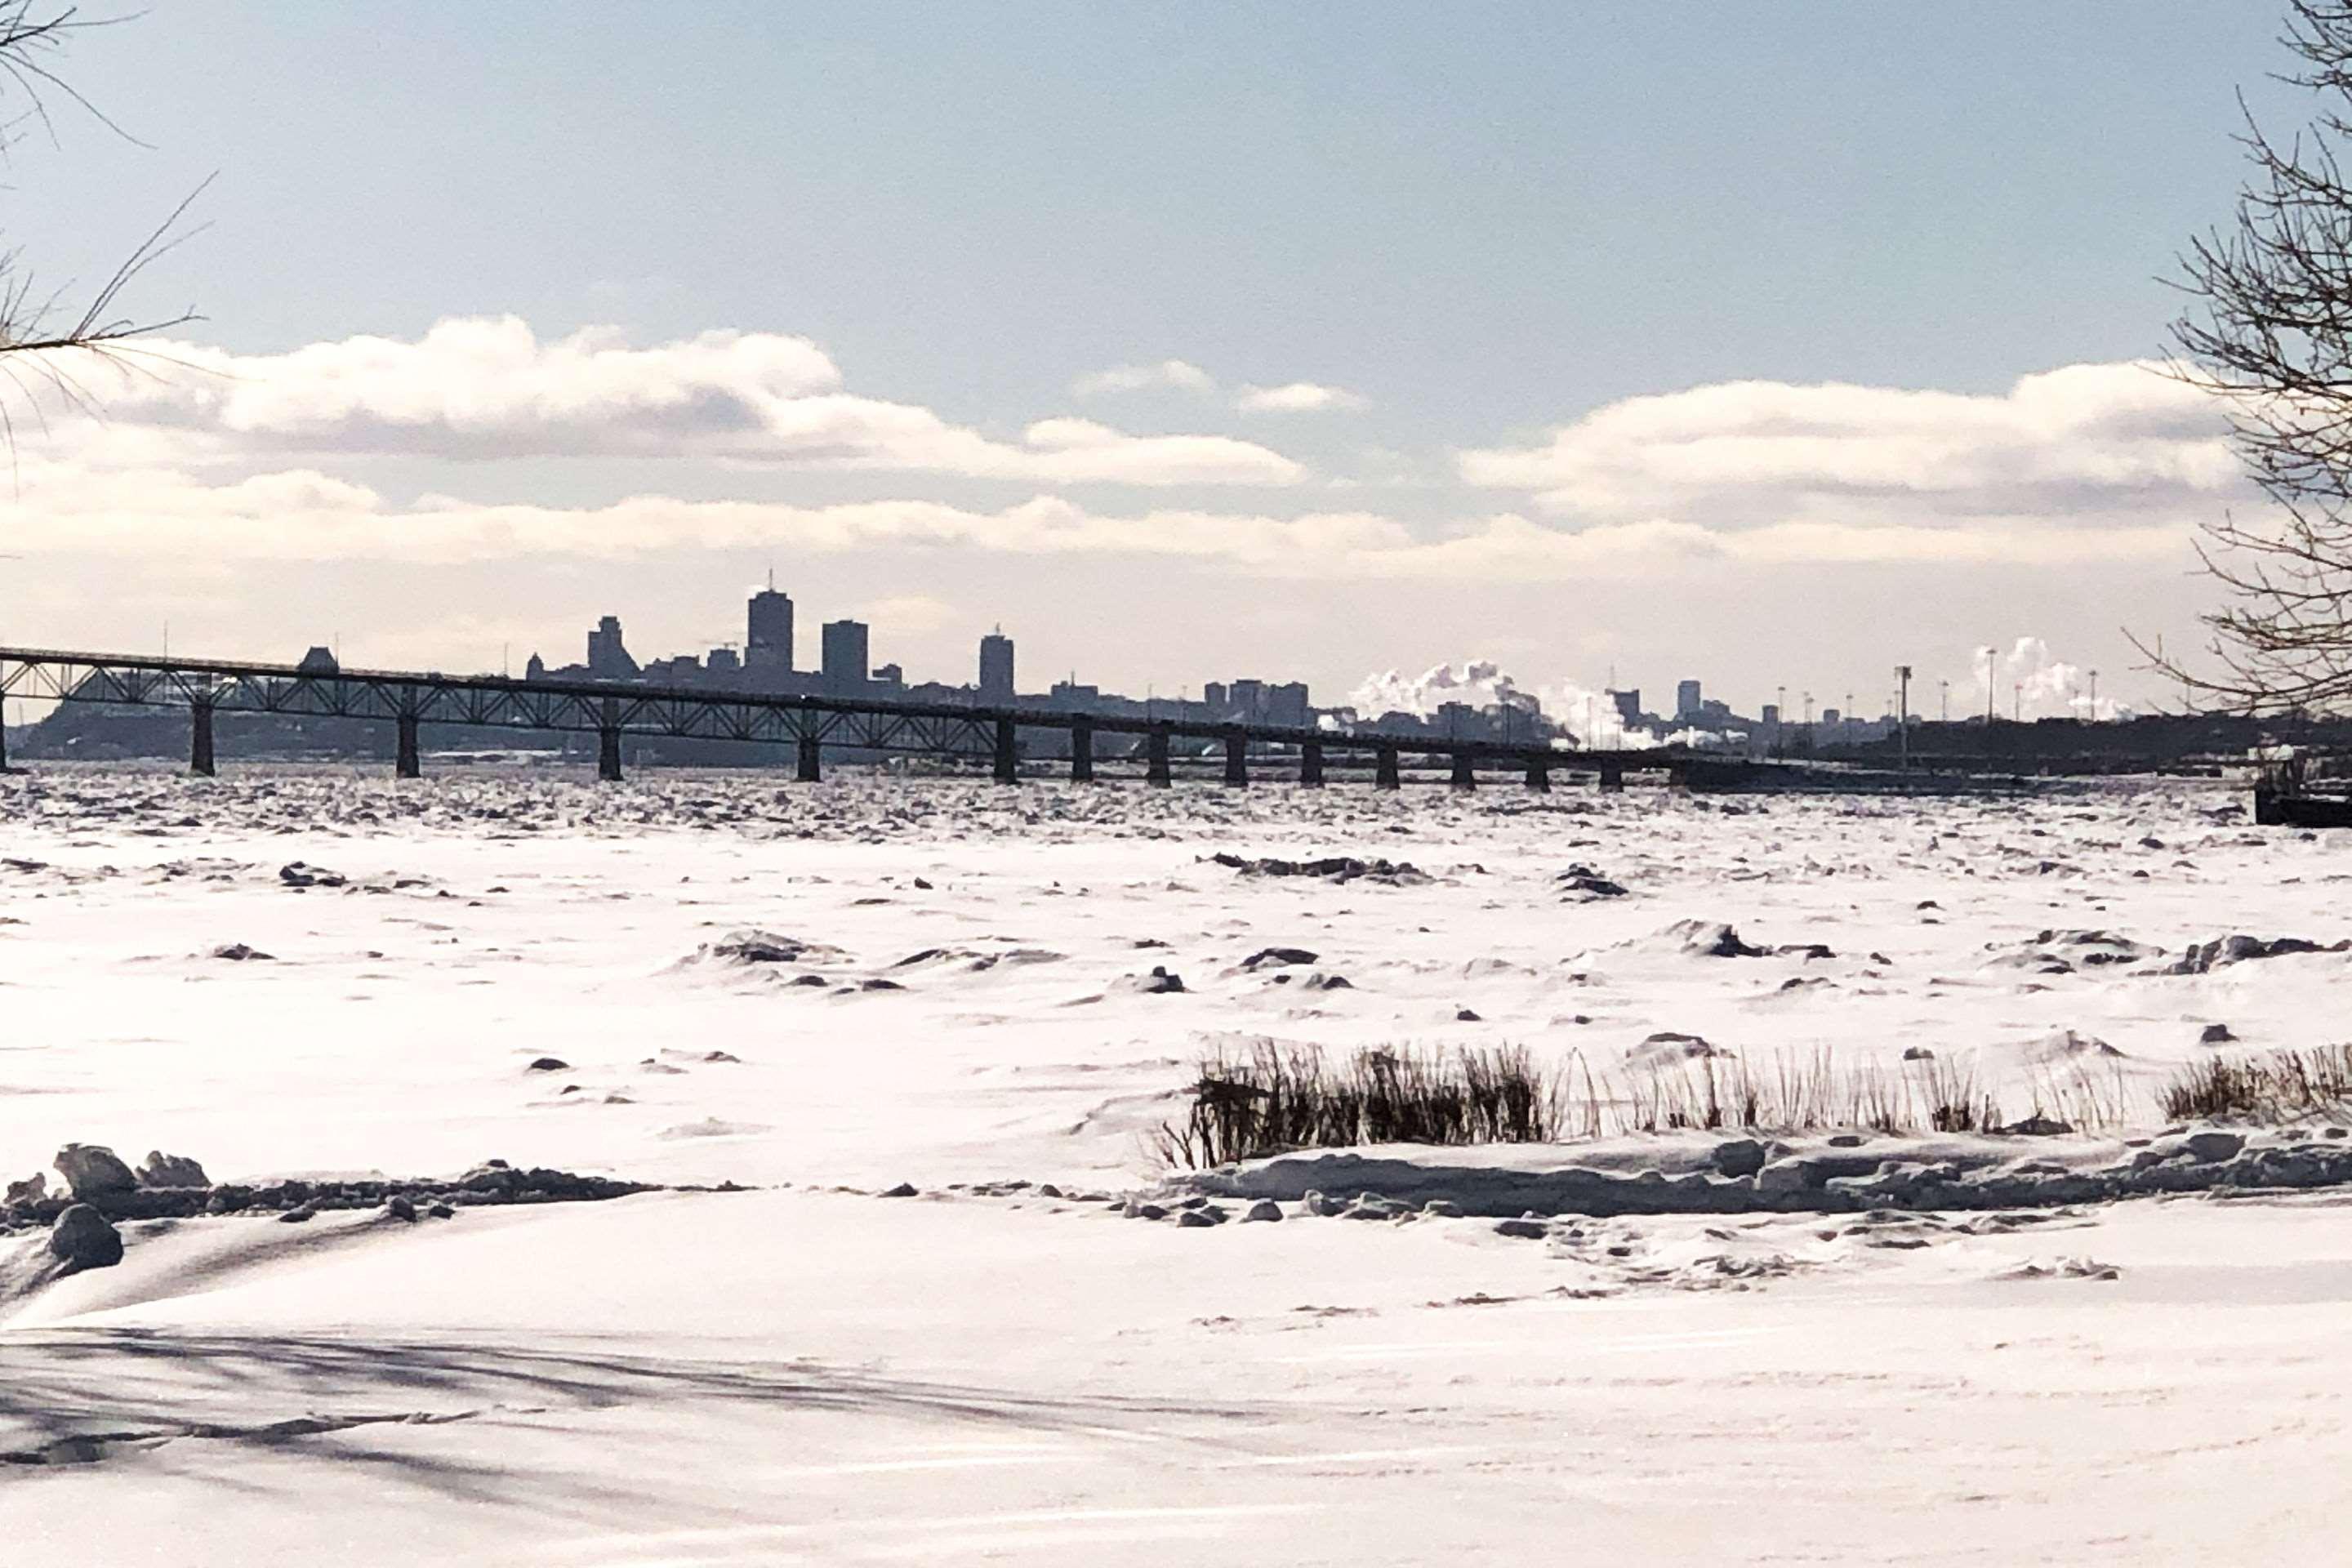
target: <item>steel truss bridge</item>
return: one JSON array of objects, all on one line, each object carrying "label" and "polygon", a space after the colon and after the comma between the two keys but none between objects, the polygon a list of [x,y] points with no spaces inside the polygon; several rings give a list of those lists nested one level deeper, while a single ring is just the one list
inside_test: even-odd
[{"label": "steel truss bridge", "polygon": [[[1328,762],[1369,765],[1380,787],[1398,788],[1408,756],[1444,764],[1455,788],[1474,787],[1481,768],[1517,771],[1529,789],[1549,789],[1554,769],[1591,773],[1603,789],[1622,788],[1627,770],[1660,771],[1681,782],[1695,760],[1681,748],[1603,752],[1347,730],[1105,715],[1044,708],[924,703],[865,697],[721,691],[629,682],[538,680],[0,647],[0,698],[183,710],[190,715],[190,771],[208,776],[215,772],[215,717],[221,712],[377,721],[395,726],[397,775],[421,777],[420,725],[428,724],[597,735],[600,777],[620,780],[625,735],[793,745],[801,780],[819,779],[825,748],[989,759],[997,782],[1017,780],[1022,730],[1064,732],[1072,780],[1091,782],[1097,760],[1141,760],[1150,784],[1170,784],[1175,742],[1202,742],[1212,758],[1222,752],[1225,784],[1248,784],[1254,752],[1283,752],[1300,784],[1321,785]],[[5,768],[5,732],[0,732],[0,768]]]}]

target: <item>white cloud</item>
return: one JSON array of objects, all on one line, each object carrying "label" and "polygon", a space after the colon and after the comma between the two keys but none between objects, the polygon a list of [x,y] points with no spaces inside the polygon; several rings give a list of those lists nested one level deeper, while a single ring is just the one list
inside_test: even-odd
[{"label": "white cloud", "polygon": [[1074,395],[1085,397],[1166,386],[1205,395],[1215,392],[1215,380],[1201,367],[1181,360],[1171,359],[1150,364],[1116,366],[1080,377],[1071,384]]},{"label": "white cloud", "polygon": [[608,328],[544,342],[513,317],[445,321],[414,342],[362,335],[276,355],[240,355],[194,343],[153,342],[127,374],[72,366],[105,411],[104,428],[82,433],[95,451],[116,450],[135,462],[175,451],[184,461],[235,462],[392,455],[456,460],[585,457],[689,459],[833,469],[934,471],[1026,482],[1290,485],[1307,477],[1304,467],[1259,444],[1218,435],[1134,437],[1086,420],[1044,420],[1020,443],[995,440],[919,406],[848,394],[832,360],[806,338],[718,331],[648,348],[631,348]]},{"label": "white cloud", "polygon": [[1092,554],[1190,558],[1262,576],[1571,584],[1606,576],[1640,580],[1715,565],[1878,563],[2042,565],[2184,558],[2186,527],[2159,520],[2134,529],[2052,530],[2029,520],[1963,527],[1790,522],[1735,531],[1662,520],[1566,530],[1508,512],[1473,519],[1434,535],[1378,512],[1343,511],[1281,515],[1178,509],[1103,513],[1047,495],[992,511],[911,498],[812,507],[740,500],[684,500],[653,493],[583,507],[478,502],[442,494],[399,505],[369,488],[310,468],[215,480],[196,472],[27,462],[0,524],[12,550],[30,554],[142,554],[184,551],[213,559],[473,562],[537,556],[619,559],[702,548],[830,552],[900,549],[962,549],[1034,555]]},{"label": "white cloud", "polygon": [[[11,552],[100,555],[180,552],[232,560],[495,560],[524,557],[635,558],[664,551],[752,547],[824,552],[937,549],[1190,559],[1262,577],[1562,584],[1603,577],[1654,586],[1683,573],[1844,564],[1998,568],[2188,561],[2186,539],[2238,482],[2235,462],[2200,395],[2133,365],[2080,366],[2025,378],[2000,397],[1745,382],[1600,408],[1536,446],[1459,453],[1465,479],[1535,492],[1534,511],[1465,505],[1449,523],[1339,509],[1286,512],[1268,505],[1101,506],[1050,492],[1003,508],[951,504],[920,493],[824,506],[673,498],[658,478],[641,494],[569,505],[485,503],[465,495],[467,464],[481,457],[630,457],[716,467],[759,464],[982,477],[1034,487],[1297,484],[1304,468],[1270,448],[1221,434],[1136,436],[1083,416],[1040,418],[1006,439],[947,423],[928,409],[848,394],[832,360],[805,339],[720,331],[637,349],[602,331],[542,342],[519,320],[446,321],[415,341],[359,337],[268,356],[167,343],[163,374],[100,387],[105,419],[67,418],[20,447],[13,495],[0,499],[0,539]],[[442,460],[435,493],[406,500],[354,482],[337,460],[384,454]]]},{"label": "white cloud", "polygon": [[1307,382],[1296,382],[1276,386],[1244,388],[1234,403],[1238,409],[1249,412],[1307,412],[1330,410],[1359,410],[1369,406],[1369,400],[1357,394],[1339,388]]},{"label": "white cloud", "polygon": [[2047,524],[2112,521],[2127,526],[2155,509],[2203,505],[2239,488],[2241,471],[2219,412],[2207,396],[2138,363],[2077,365],[2021,378],[2003,395],[1976,395],[1843,384],[1725,384],[1610,404],[1556,431],[1540,446],[1469,450],[1457,455],[1462,477],[1475,485],[1532,491],[1549,511],[1603,518],[1664,514],[1728,527],[1809,519],[1854,523],[2032,516]]}]

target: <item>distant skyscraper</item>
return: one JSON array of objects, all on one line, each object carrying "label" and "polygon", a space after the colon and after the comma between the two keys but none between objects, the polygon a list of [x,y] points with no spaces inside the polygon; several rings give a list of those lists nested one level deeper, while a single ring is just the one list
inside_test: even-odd
[{"label": "distant skyscraper", "polygon": [[620,621],[616,616],[607,616],[601,618],[597,627],[588,637],[587,666],[592,677],[602,679],[630,679],[637,678],[641,672],[637,663],[625,650]]},{"label": "distant skyscraper", "polygon": [[755,671],[791,672],[793,668],[793,605],[789,596],[774,589],[772,585],[753,595],[749,602],[748,632],[744,661],[746,668]]},{"label": "distant skyscraper", "polygon": [[1609,694],[1614,703],[1621,725],[1630,726],[1640,722],[1642,709],[1641,692],[1639,689],[1612,689]]},{"label": "distant skyscraper", "polygon": [[1015,644],[1003,634],[1000,627],[980,639],[978,678],[980,694],[986,699],[998,701],[1010,701],[1015,694]]},{"label": "distant skyscraper", "polygon": [[1261,715],[1263,721],[1302,728],[1309,726],[1313,723],[1309,687],[1302,681],[1273,685],[1265,689],[1264,707]]},{"label": "distant skyscraper", "polygon": [[1684,679],[1677,684],[1676,717],[1681,718],[1695,718],[1701,713],[1703,706],[1702,683],[1696,679]]},{"label": "distant skyscraper", "polygon": [[864,686],[869,679],[869,628],[865,623],[845,619],[822,626],[822,674],[827,686],[842,689],[853,689]]}]

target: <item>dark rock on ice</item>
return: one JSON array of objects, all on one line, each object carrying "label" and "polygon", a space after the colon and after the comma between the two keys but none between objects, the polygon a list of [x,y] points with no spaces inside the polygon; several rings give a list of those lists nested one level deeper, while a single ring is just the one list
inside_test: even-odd
[{"label": "dark rock on ice", "polygon": [[313,887],[340,888],[347,886],[347,879],[339,872],[297,861],[281,868],[278,876],[281,883],[289,888],[305,889]]},{"label": "dark rock on ice", "polygon": [[2203,1026],[2199,1037],[2199,1045],[2214,1046],[2233,1043],[2238,1038],[2227,1024],[2213,1023]]},{"label": "dark rock on ice", "polygon": [[562,1059],[551,1057],[542,1057],[535,1059],[528,1065],[525,1070],[530,1072],[549,1072],[568,1070],[571,1065]]},{"label": "dark rock on ice", "polygon": [[229,962],[274,962],[274,956],[270,953],[255,949],[242,942],[235,942],[215,948],[209,955],[214,959]]},{"label": "dark rock on ice", "polygon": [[199,1163],[194,1159],[152,1151],[136,1173],[139,1184],[147,1188],[208,1188],[212,1184]]},{"label": "dark rock on ice", "polygon": [[738,930],[717,942],[706,944],[699,951],[699,956],[742,965],[760,965],[791,963],[839,956],[838,949],[763,931]]},{"label": "dark rock on ice", "polygon": [[1652,1034],[1625,1052],[1628,1066],[1646,1069],[1661,1068],[1687,1060],[1714,1057],[1722,1054],[1701,1036],[1663,1030]]},{"label": "dark rock on ice", "polygon": [[110,1148],[69,1142],[58,1151],[51,1163],[64,1177],[74,1198],[84,1199],[135,1191],[139,1184],[136,1174]]},{"label": "dark rock on ice", "polygon": [[1343,856],[1323,858],[1305,862],[1271,858],[1251,859],[1222,851],[1211,857],[1213,862],[1254,877],[1307,877],[1342,883],[1364,879],[1389,885],[1418,885],[1431,879],[1412,864],[1379,858],[1370,860]]},{"label": "dark rock on ice", "polygon": [[2184,1142],[2186,1149],[2198,1162],[2207,1163],[2217,1163],[2235,1158],[2244,1148],[2245,1139],[2239,1134],[2214,1131],[2203,1131],[2190,1133]]},{"label": "dark rock on ice", "polygon": [[910,1184],[902,1182],[877,1194],[887,1198],[899,1198],[918,1196],[918,1189]]},{"label": "dark rock on ice", "polygon": [[63,1210],[53,1225],[47,1243],[49,1252],[63,1265],[63,1275],[113,1266],[121,1262],[124,1248],[119,1231],[98,1209],[87,1204],[75,1204]]},{"label": "dark rock on ice", "polygon": [[2197,974],[2238,963],[2300,953],[2343,952],[2352,948],[2352,940],[2325,945],[2305,939],[2288,937],[2262,939],[2241,933],[2191,946],[2179,961],[2158,972],[2167,974]]},{"label": "dark rock on ice", "polygon": [[1660,934],[1679,942],[1682,952],[1694,956],[1711,957],[1752,957],[1764,955],[1764,950],[1749,945],[1741,939],[1734,927],[1727,923],[1687,919],[1669,926]]},{"label": "dark rock on ice", "polygon": [[1263,968],[1293,965],[1313,964],[1320,955],[1311,951],[1292,947],[1270,947],[1259,951],[1242,962],[1241,967],[1246,971],[1255,971]]},{"label": "dark rock on ice", "polygon": [[1717,1173],[1727,1177],[1751,1176],[1762,1170],[1768,1160],[1768,1152],[1760,1142],[1751,1139],[1738,1139],[1717,1144],[1708,1157]]},{"label": "dark rock on ice", "polygon": [[1564,897],[1584,901],[1627,896],[1628,890],[1622,885],[1602,877],[1590,868],[1578,863],[1556,874],[1554,879]]},{"label": "dark rock on ice", "polygon": [[1259,1199],[1255,1202],[1244,1212],[1242,1218],[1244,1223],[1258,1222],[1280,1222],[1284,1217],[1279,1205],[1269,1199]]}]

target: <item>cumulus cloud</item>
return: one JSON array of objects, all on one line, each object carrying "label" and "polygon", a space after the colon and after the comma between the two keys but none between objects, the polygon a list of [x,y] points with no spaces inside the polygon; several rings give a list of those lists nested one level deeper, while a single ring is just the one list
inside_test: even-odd
[{"label": "cumulus cloud", "polygon": [[1055,419],[1034,424],[1017,444],[948,423],[926,407],[849,394],[834,362],[809,340],[778,334],[714,331],[646,348],[631,347],[610,329],[592,329],[544,342],[522,321],[509,317],[444,321],[414,341],[362,335],[275,354],[237,354],[196,343],[160,342],[121,374],[102,373],[91,394],[108,416],[100,442],[121,447],[126,431],[146,438],[141,458],[169,443],[191,461],[249,461],[267,457],[404,456],[455,460],[583,457],[705,459],[734,464],[866,470],[926,470],[1025,482],[1289,485],[1305,478],[1304,467],[1257,443],[1215,435],[1134,437],[1090,421]]},{"label": "cumulus cloud", "polygon": [[1474,485],[1532,491],[1547,511],[1600,518],[1663,514],[1726,528],[1801,520],[1866,523],[1902,518],[1944,521],[2030,516],[2042,523],[2104,523],[2145,515],[2152,509],[2205,508],[2242,482],[2223,422],[2209,397],[2138,363],[2075,365],[2021,378],[2004,395],[1979,395],[1855,385],[1739,382],[1625,400],[1594,410],[1533,447],[1469,449],[1457,455],[1461,475]]},{"label": "cumulus cloud", "polygon": [[1307,412],[1329,410],[1359,410],[1368,406],[1370,401],[1360,395],[1340,388],[1306,382],[1295,382],[1276,386],[1244,386],[1235,400],[1236,408],[1248,412]]},{"label": "cumulus cloud", "polygon": [[1201,367],[1181,360],[1169,359],[1151,364],[1118,365],[1080,377],[1071,384],[1073,395],[1083,397],[1165,386],[1206,395],[1215,392],[1215,380]]},{"label": "cumulus cloud", "polygon": [[[651,493],[589,506],[483,502],[437,492],[404,503],[314,467],[226,478],[181,468],[102,468],[27,459],[12,500],[0,506],[10,549],[26,553],[150,553],[181,549],[220,559],[478,561],[526,556],[628,558],[679,550],[758,548],[804,552],[954,548],[1016,553],[1185,557],[1265,576],[1577,584],[1604,576],[1642,581],[1710,563],[1769,565],[1849,563],[2056,563],[2179,559],[2186,549],[2178,529],[2109,530],[1867,528],[1795,523],[1735,531],[1658,522],[1562,530],[1511,513],[1475,518],[1433,532],[1374,511],[1320,511],[1289,515],[1190,509],[1101,511],[1048,494],[993,511],[915,498],[806,506],[745,500],[688,500]],[[1066,429],[1047,436],[1057,450],[1087,456],[1091,437]]]},{"label": "cumulus cloud", "polygon": [[[1288,513],[1269,504],[1113,507],[1050,492],[1066,486],[1293,486],[1303,467],[1265,446],[1218,434],[1136,436],[1091,417],[1035,419],[1010,438],[945,422],[929,409],[853,395],[824,351],[804,338],[725,331],[640,348],[603,329],[542,341],[520,320],[446,321],[415,340],[360,336],[268,355],[167,342],[159,372],[92,387],[106,417],[63,416],[20,451],[13,496],[0,500],[0,537],[23,552],[201,550],[236,559],[493,559],[520,555],[633,556],[666,550],[759,546],[828,551],[925,548],[1192,558],[1262,576],[1535,584],[1652,580],[1700,571],[1850,563],[2009,568],[2179,560],[2193,525],[2235,481],[2235,464],[2198,395],[2135,366],[2079,366],[2022,380],[2000,397],[1744,383],[1611,405],[1532,447],[1461,453],[1468,479],[1536,492],[1529,511],[1467,506],[1449,521],[1333,509]],[[827,506],[674,498],[657,479],[642,494],[563,505],[491,504],[469,498],[463,474],[476,458],[696,460],[708,471],[740,466],[942,473],[1023,484],[1034,499],[1001,508],[952,504],[920,493]],[[337,471],[350,460],[387,455],[442,462],[433,495],[390,498]]]}]

